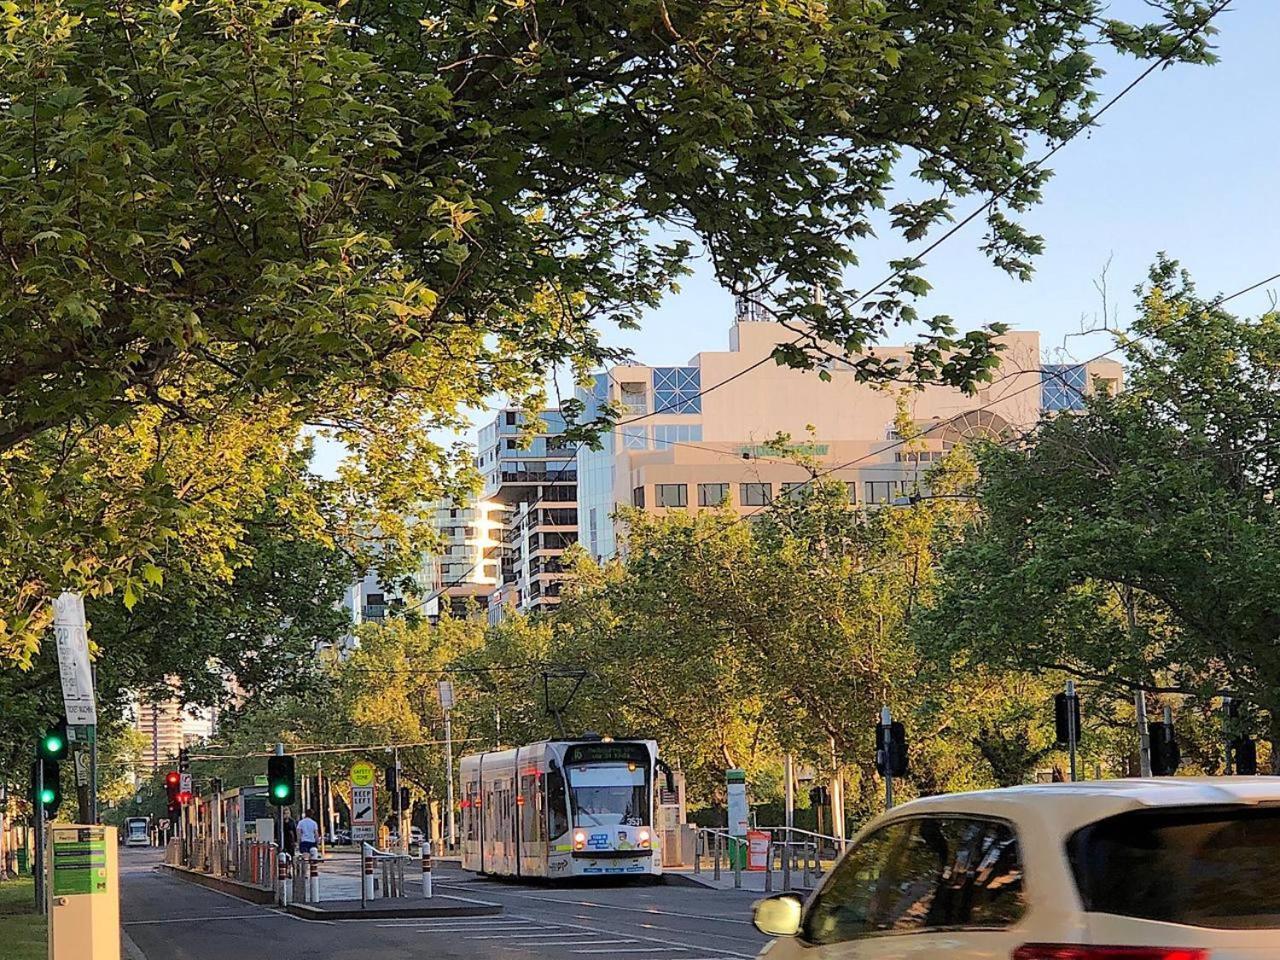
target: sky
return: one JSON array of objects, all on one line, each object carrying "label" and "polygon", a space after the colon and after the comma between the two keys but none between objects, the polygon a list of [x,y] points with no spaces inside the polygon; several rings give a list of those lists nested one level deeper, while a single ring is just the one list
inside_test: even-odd
[{"label": "sky", "polygon": [[[1102,302],[1095,285],[1106,268],[1110,304],[1121,327],[1134,316],[1135,289],[1160,250],[1188,267],[1202,296],[1233,292],[1280,271],[1280,87],[1275,50],[1280,40],[1280,0],[1236,0],[1216,18],[1218,64],[1209,67],[1178,65],[1155,71],[1107,112],[1098,126],[1072,140],[1048,165],[1054,172],[1040,203],[1020,220],[1046,242],[1030,282],[1016,280],[990,264],[978,249],[984,228],[980,218],[932,252],[923,271],[934,291],[918,305],[921,314],[948,314],[966,331],[997,320],[1017,329],[1041,331],[1044,352],[1066,345],[1076,360],[1084,360],[1113,346],[1106,334],[1063,339],[1102,320]],[[702,350],[726,350],[734,303],[702,259],[678,291],[645,316],[638,330],[605,329],[605,343],[630,349],[639,363],[681,365]],[[861,266],[847,276],[852,287],[861,290],[888,275],[887,261],[916,248],[889,242],[858,245]],[[1144,70],[1147,64],[1117,55],[1099,58],[1108,74],[1098,82],[1099,106]],[[1140,21],[1150,17],[1143,0],[1115,0],[1110,15]],[[1237,314],[1257,314],[1269,308],[1266,288],[1231,303]],[[973,196],[956,208],[957,219],[984,202]],[[316,465],[325,473],[335,451],[321,451]],[[910,331],[897,331],[888,342],[908,342]]]}]

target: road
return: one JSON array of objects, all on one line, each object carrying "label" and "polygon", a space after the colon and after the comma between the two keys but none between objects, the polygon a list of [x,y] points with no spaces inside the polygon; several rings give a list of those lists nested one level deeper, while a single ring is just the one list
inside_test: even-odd
[{"label": "road", "polygon": [[270,908],[257,906],[155,872],[159,851],[125,850],[121,854],[122,918],[125,930],[147,960],[453,960],[591,960],[616,955],[617,960],[728,960],[754,957],[766,940],[749,923],[752,894],[669,885],[592,888],[517,884],[477,878],[449,866],[435,872],[437,890],[504,904],[504,916],[475,919],[304,921]]}]

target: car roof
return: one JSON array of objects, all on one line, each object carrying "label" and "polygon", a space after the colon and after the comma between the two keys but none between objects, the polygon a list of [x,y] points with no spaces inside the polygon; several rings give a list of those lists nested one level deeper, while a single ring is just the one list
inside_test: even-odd
[{"label": "car roof", "polygon": [[1172,777],[1163,778],[1123,779],[1028,785],[963,793],[936,795],[911,801],[893,810],[892,818],[917,814],[969,813],[1019,820],[1021,812],[1033,812],[1037,820],[1065,832],[1104,818],[1139,809],[1160,807],[1246,805],[1280,801],[1280,777]]}]

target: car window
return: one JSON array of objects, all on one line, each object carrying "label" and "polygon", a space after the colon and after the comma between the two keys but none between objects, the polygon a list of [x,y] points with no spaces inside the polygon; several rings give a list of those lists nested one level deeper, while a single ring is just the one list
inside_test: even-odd
[{"label": "car window", "polygon": [[1072,869],[1086,910],[1157,921],[1226,929],[1280,929],[1280,809],[1169,808],[1118,815],[1087,827],[1073,835],[1067,846]]},{"label": "car window", "polygon": [[829,944],[854,939],[869,932],[876,908],[881,876],[896,842],[911,828],[909,824],[895,823],[874,832],[855,845],[837,865],[816,896],[805,916],[802,932],[802,939],[814,944]]}]

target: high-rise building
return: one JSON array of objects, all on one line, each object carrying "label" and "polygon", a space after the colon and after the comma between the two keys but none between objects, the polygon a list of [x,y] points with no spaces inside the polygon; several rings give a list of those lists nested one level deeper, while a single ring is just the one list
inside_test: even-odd
[{"label": "high-rise building", "polygon": [[[792,330],[740,309],[727,351],[702,352],[683,366],[620,365],[596,376],[592,388],[578,391],[590,420],[607,400],[623,410],[617,426],[603,437],[601,449],[580,448],[577,455],[579,528],[582,541],[591,555],[605,559],[618,553],[618,534],[612,514],[623,504],[655,511],[707,509],[727,504],[740,514],[752,513],[810,479],[811,472],[790,455],[802,455],[847,485],[851,501],[875,506],[914,490],[931,463],[964,438],[1030,428],[1043,413],[1076,409],[1099,380],[1109,390],[1119,389],[1123,369],[1113,361],[1097,361],[1087,366],[1041,366],[1038,332],[1008,333],[991,382],[972,395],[938,384],[904,392],[858,382],[852,364],[833,360],[826,365],[827,381],[813,372],[778,365],[769,358],[777,344],[795,339]],[[896,430],[900,397],[921,437],[904,447]],[[875,355],[887,359],[906,357],[908,347],[877,347]],[[790,450],[777,451],[770,445],[780,433],[789,436]]]},{"label": "high-rise building", "polygon": [[138,774],[144,776],[149,772],[175,761],[181,748],[210,738],[216,727],[216,715],[210,710],[187,711],[176,698],[139,700],[133,706],[134,726],[143,736],[145,741],[139,761]]},{"label": "high-rise building", "polygon": [[503,506],[507,511],[502,567],[502,588],[491,593],[492,620],[500,616],[504,608],[533,611],[558,603],[563,572],[560,557],[578,538],[576,446],[564,440],[565,420],[558,410],[544,410],[538,415],[541,423],[536,432],[527,433],[524,415],[515,409],[505,409],[479,431],[476,464],[484,479],[484,498]]}]

